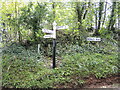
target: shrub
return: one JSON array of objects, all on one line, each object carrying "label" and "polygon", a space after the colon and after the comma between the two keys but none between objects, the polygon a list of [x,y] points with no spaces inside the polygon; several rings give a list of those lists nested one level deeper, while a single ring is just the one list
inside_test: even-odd
[{"label": "shrub", "polygon": [[118,57],[115,55],[106,55],[98,53],[86,53],[82,54],[80,53],[76,53],[73,55],[68,55],[64,57],[63,63],[63,67],[67,68],[69,71],[69,67],[74,73],[72,74],[78,74],[82,76],[87,76],[88,74],[88,76],[92,74],[96,76],[98,78],[105,77],[110,74],[113,74],[118,72]]}]

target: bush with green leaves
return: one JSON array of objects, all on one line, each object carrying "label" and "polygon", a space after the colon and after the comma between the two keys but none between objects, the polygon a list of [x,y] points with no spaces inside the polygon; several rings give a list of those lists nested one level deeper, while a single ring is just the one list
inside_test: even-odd
[{"label": "bush with green leaves", "polygon": [[61,82],[62,84],[61,79],[64,83],[70,80],[69,79],[68,77],[67,79],[61,76],[63,75],[59,72],[64,72],[60,70],[53,70],[48,66],[48,62],[50,63],[41,53],[39,54],[37,53],[37,49],[35,47],[31,47],[27,50],[22,46],[18,44],[13,44],[10,46],[5,48],[2,53],[3,53],[2,58],[2,64],[3,70],[2,74],[3,78],[2,83],[3,83],[3,87],[7,87],[22,88],[36,88],[34,87],[43,88],[53,87],[53,83],[54,84],[58,82]]},{"label": "bush with green leaves", "polygon": [[76,53],[73,55],[68,55],[64,57],[63,63],[63,67],[67,67],[67,69],[71,68],[71,71],[75,72],[72,74],[79,74],[81,76],[87,76],[91,75],[91,74],[96,76],[98,78],[106,77],[107,75],[114,74],[118,73],[118,67],[119,69],[118,60],[118,56],[116,54],[110,55],[106,55],[98,53]]},{"label": "bush with green leaves", "polygon": [[[53,69],[48,65],[52,64],[51,60],[49,60],[47,56],[46,58],[43,53],[38,54],[37,51],[37,45],[36,47],[32,46],[27,49],[27,50],[22,46],[18,44],[14,44],[3,50],[2,62],[3,72],[3,78],[2,82],[4,87],[26,88],[54,88],[60,85],[64,85],[64,87],[67,87],[67,83],[69,86],[69,83],[73,84],[74,86],[79,85],[81,85],[85,83],[83,79],[85,77],[90,77],[88,76],[93,75],[97,78],[101,78],[109,76],[107,75],[115,74],[119,73],[118,69],[120,68],[118,60],[118,52],[117,47],[109,43],[108,47],[107,45],[103,48],[98,48],[97,46],[90,44],[83,46],[85,45],[80,46],[76,45],[69,45],[65,47],[58,44],[57,45],[57,58],[60,57],[62,58],[60,59],[56,59],[60,61],[60,63],[59,68],[57,65],[57,68]],[[111,46],[111,52],[107,52],[109,51],[109,48],[107,48]]]}]

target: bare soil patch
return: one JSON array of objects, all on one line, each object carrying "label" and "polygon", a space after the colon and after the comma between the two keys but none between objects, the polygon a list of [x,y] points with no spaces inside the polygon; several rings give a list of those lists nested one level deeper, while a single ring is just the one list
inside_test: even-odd
[{"label": "bare soil patch", "polygon": [[92,76],[93,77],[89,77],[89,79],[86,79],[85,82],[84,88],[118,88],[119,87],[120,89],[120,74],[116,74],[118,75],[111,75],[106,78],[104,78],[98,79]]},{"label": "bare soil patch", "polygon": [[85,83],[80,85],[76,85],[75,82],[76,82],[76,78],[79,79],[81,78],[77,77],[74,77],[75,81],[71,83],[67,83],[62,85],[56,85],[56,88],[84,88],[82,89],[87,88],[120,88],[120,74],[116,74],[118,75],[109,75],[108,77],[99,79],[94,76],[87,77],[82,80],[85,80]]}]

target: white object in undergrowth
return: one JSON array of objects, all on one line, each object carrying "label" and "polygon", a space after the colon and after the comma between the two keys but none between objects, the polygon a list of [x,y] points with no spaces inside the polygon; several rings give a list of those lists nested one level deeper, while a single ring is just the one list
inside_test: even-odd
[{"label": "white object in undergrowth", "polygon": [[38,44],[38,53],[40,53],[40,44]]}]

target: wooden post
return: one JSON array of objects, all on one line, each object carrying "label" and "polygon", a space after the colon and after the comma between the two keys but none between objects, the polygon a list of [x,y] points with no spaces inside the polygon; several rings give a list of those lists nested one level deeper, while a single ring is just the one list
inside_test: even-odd
[{"label": "wooden post", "polygon": [[53,70],[56,66],[55,56],[56,54],[56,25],[57,25],[55,21],[53,23],[53,32],[54,30],[53,37],[54,35],[53,39],[54,37],[53,42]]},{"label": "wooden post", "polygon": [[38,53],[40,53],[40,44],[38,44]]}]

